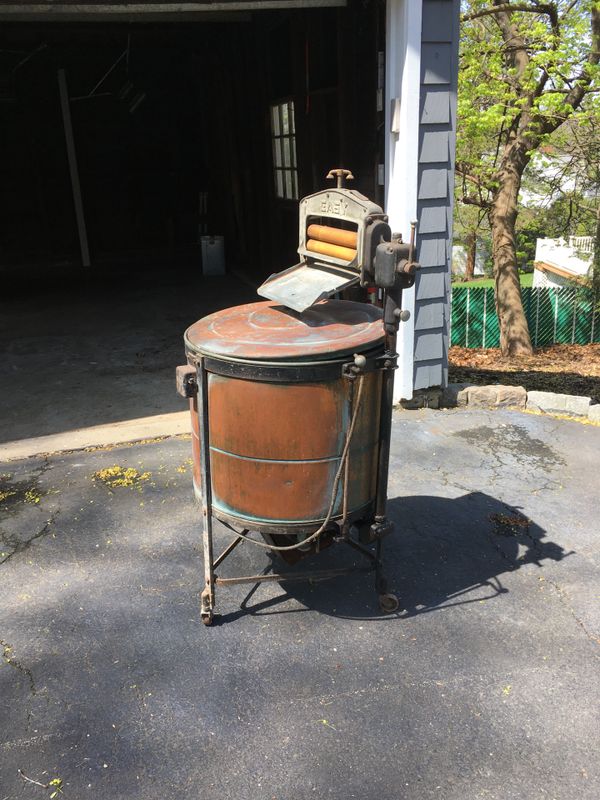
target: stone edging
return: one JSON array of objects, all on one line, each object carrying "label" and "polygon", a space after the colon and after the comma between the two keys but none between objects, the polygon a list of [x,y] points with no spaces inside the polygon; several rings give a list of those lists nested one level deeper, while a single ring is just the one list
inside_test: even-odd
[{"label": "stone edging", "polygon": [[449,384],[446,389],[440,391],[439,406],[446,407],[468,406],[477,407],[510,407],[543,412],[553,414],[564,414],[587,419],[600,425],[600,404],[592,402],[590,397],[579,396],[540,391],[528,391],[521,386],[458,384]]}]

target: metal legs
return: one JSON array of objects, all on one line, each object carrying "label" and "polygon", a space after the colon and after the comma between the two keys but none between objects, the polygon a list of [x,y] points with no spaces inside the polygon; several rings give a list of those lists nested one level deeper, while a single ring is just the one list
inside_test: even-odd
[{"label": "metal legs", "polygon": [[399,600],[397,596],[388,592],[388,583],[386,578],[383,573],[382,544],[381,539],[377,539],[374,553],[370,550],[357,542],[349,538],[343,541],[347,544],[371,560],[373,565],[372,568],[375,572],[375,589],[378,595],[380,609],[385,613],[392,613],[398,610],[400,606]]},{"label": "metal legs", "polygon": [[374,552],[350,537],[338,539],[338,541],[351,547],[365,557],[370,563],[365,567],[345,567],[326,570],[309,570],[293,572],[264,574],[221,578],[214,571],[248,535],[248,529],[236,533],[236,537],[215,560],[212,556],[212,525],[210,521],[203,531],[205,565],[204,564],[205,587],[201,594],[201,617],[204,625],[212,624],[215,604],[215,587],[250,583],[300,581],[317,582],[343,575],[370,572],[375,572],[375,588],[378,595],[380,609],[385,613],[393,613],[399,609],[399,601],[395,595],[387,593],[387,581],[383,575],[382,550],[382,540],[377,540]]},{"label": "metal legs", "polygon": [[[260,583],[266,581],[319,581],[351,573],[369,571],[375,571],[375,587],[379,597],[379,604],[382,611],[392,613],[398,609],[399,603],[395,596],[387,593],[387,583],[382,573],[381,541],[378,530],[382,536],[391,528],[384,518],[375,518],[376,523],[371,529],[375,543],[374,552],[350,537],[350,531],[341,531],[340,541],[361,553],[369,562],[368,566],[297,572],[279,573],[221,578],[216,575],[215,570],[247,536],[249,530],[235,531],[236,537],[215,560],[213,549],[213,531],[208,400],[208,377],[203,357],[199,357],[196,370],[197,392],[197,405],[200,452],[201,494],[203,526],[204,583],[201,593],[201,620],[206,625],[212,624],[215,605],[215,590],[217,585],[231,585],[247,583]],[[384,514],[387,483],[387,465],[390,452],[385,450],[380,455],[380,471],[383,467],[383,481],[380,476],[376,511]],[[391,423],[391,397],[384,400],[382,411],[389,411]],[[387,418],[383,422],[384,429]]]},{"label": "metal legs", "polygon": [[207,374],[202,356],[198,361],[197,368],[197,402],[200,442],[201,501],[202,505],[203,530],[204,576],[204,587],[201,593],[201,617],[204,624],[209,626],[212,622],[215,601],[212,521],[212,496],[210,466],[210,447],[208,425],[208,387]]}]

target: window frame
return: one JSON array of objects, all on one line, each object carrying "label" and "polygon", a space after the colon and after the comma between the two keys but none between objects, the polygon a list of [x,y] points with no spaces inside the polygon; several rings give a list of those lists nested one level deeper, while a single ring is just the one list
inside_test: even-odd
[{"label": "window frame", "polygon": [[269,103],[269,118],[271,137],[271,149],[273,173],[273,182],[275,198],[285,202],[295,202],[299,201],[298,178],[297,144],[296,135],[295,106],[293,98],[289,97]]}]

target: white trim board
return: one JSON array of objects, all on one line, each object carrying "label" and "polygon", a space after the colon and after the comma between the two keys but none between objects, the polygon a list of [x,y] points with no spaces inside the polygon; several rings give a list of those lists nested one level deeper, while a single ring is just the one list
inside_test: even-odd
[{"label": "white trim board", "polygon": [[[410,223],[417,218],[419,119],[421,56],[422,0],[387,0],[386,31],[385,150],[386,195],[385,206],[393,232],[401,232],[406,240],[410,231]],[[410,312],[410,319],[400,325],[398,337],[399,368],[396,373],[394,389],[394,402],[404,399],[411,399],[413,395],[413,372],[415,316],[415,287],[404,291],[402,307]]]}]

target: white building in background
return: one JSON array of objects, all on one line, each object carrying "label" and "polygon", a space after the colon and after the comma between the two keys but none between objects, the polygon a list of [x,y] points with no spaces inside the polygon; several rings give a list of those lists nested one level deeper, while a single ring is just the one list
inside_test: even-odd
[{"label": "white building in background", "polygon": [[[467,249],[462,245],[452,245],[451,271],[453,276],[464,276],[466,268],[467,258]],[[487,256],[487,251],[482,248],[479,240],[475,258],[474,277],[483,277],[485,273],[484,267]]]},{"label": "white building in background", "polygon": [[587,282],[592,266],[594,251],[594,237],[588,236],[577,237],[571,236],[568,240],[562,239],[538,239],[536,245],[533,287],[559,287],[570,286]]}]

